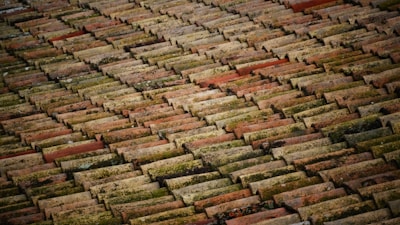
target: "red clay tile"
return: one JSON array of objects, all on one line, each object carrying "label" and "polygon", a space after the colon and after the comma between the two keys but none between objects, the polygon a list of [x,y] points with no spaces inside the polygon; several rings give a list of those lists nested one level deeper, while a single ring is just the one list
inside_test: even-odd
[{"label": "red clay tile", "polygon": [[344,188],[332,188],[332,189],[320,192],[321,193],[315,193],[308,195],[300,197],[287,200],[283,202],[284,206],[287,207],[292,210],[298,210],[298,208],[303,207],[309,205],[316,204],[316,203],[328,200],[343,197],[347,195],[347,194]]},{"label": "red clay tile", "polygon": [[273,62],[268,62],[260,64],[254,65],[251,66],[246,68],[242,68],[239,70],[238,71],[239,74],[242,75],[248,74],[254,70],[261,69],[267,67],[273,66],[288,62],[288,60],[286,59],[279,59],[281,60],[271,61]]},{"label": "red clay tile", "polygon": [[86,32],[82,30],[78,30],[80,31],[77,31],[67,34],[57,37],[56,37],[49,39],[49,42],[52,43],[56,41],[64,40],[68,38],[74,37],[82,35],[84,35]]},{"label": "red clay tile", "polygon": [[225,221],[227,225],[232,225],[249,224],[253,224],[270,219],[274,218],[278,218],[287,215],[289,215],[289,211],[288,211],[284,208],[276,208],[278,209],[267,210],[265,211],[252,214]]},{"label": "red clay tile", "polygon": [[21,137],[25,143],[30,144],[31,142],[38,141],[61,135],[69,134],[73,132],[72,131],[71,129],[61,128],[54,128],[56,129],[51,129],[45,130],[42,132],[34,132],[26,134],[21,134]]},{"label": "red clay tile", "polygon": [[40,222],[44,220],[44,214],[42,213],[34,213],[36,214],[31,214],[23,216],[17,217],[12,218],[7,221],[9,224],[16,225],[22,225],[27,223],[31,223]]},{"label": "red clay tile", "polygon": [[85,152],[87,152],[95,150],[104,148],[104,143],[101,141],[98,141],[94,142],[80,145],[73,147],[67,147],[63,149],[53,153],[45,154],[44,155],[46,162],[52,162],[57,158],[63,157],[69,155]]},{"label": "red clay tile", "polygon": [[164,203],[162,204],[155,205],[153,206],[143,207],[139,209],[135,209],[130,211],[122,211],[121,214],[122,215],[123,221],[128,222],[130,219],[144,216],[149,215],[168,210],[184,207],[184,202],[180,200],[176,200],[178,201]]},{"label": "red clay tile", "polygon": [[[367,193],[368,192],[364,190],[374,190],[375,188],[375,192],[378,192],[378,187],[381,187],[387,185],[384,183],[389,182],[400,179],[399,178],[399,174],[400,175],[398,170],[393,170],[395,171],[391,171],[378,174],[365,177],[357,179],[344,182],[345,187],[346,187],[355,192],[356,192],[360,190],[360,193],[365,197]],[[373,186],[376,185],[375,187]],[[390,186],[386,187],[387,188]]]},{"label": "red clay tile", "polygon": [[304,1],[288,0],[287,3],[285,2],[289,7],[293,8],[294,13],[295,12],[298,12],[306,10],[307,8],[311,8],[312,7],[330,2],[334,1],[332,0],[325,0],[321,1],[313,0]]},{"label": "red clay tile", "polygon": [[2,221],[6,221],[11,218],[15,218],[26,215],[37,213],[39,212],[38,208],[34,206],[30,207],[28,207],[11,211],[4,212],[0,214],[0,218]]}]

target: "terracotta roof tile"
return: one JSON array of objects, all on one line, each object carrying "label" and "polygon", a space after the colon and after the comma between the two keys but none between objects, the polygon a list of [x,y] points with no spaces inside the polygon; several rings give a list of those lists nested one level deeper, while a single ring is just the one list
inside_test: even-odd
[{"label": "terracotta roof tile", "polygon": [[283,175],[274,176],[269,178],[249,183],[249,186],[252,191],[253,195],[260,191],[265,185],[271,185],[271,187],[289,182],[290,182],[302,179],[306,177],[305,173],[300,171],[296,172],[294,170],[292,171],[287,173]]},{"label": "terracotta roof tile", "polygon": [[150,206],[138,208],[133,210],[125,211],[122,212],[122,216],[124,221],[128,221],[128,220],[153,214],[165,211],[179,208],[184,207],[184,203],[180,200],[169,202],[168,202]]},{"label": "terracotta roof tile", "polygon": [[174,210],[170,210],[154,214],[147,216],[137,218],[129,221],[131,225],[142,224],[147,224],[158,221],[162,221],[174,218],[177,219],[182,218],[180,217],[185,217],[193,215],[195,213],[193,207],[182,207],[184,208],[179,208]]},{"label": "terracotta roof tile", "polygon": [[195,10],[200,8],[204,6],[193,2],[183,1],[176,1],[175,3],[171,3],[171,5],[165,5],[157,11],[159,11],[163,14],[168,14],[169,16],[173,16],[177,18],[181,18],[183,15],[188,14],[195,12]]},{"label": "terracotta roof tile", "polygon": [[[279,172],[284,172],[284,170],[290,171],[291,168],[285,168],[286,164],[283,160],[271,161],[271,156],[267,157],[263,157],[263,160],[266,160],[266,162],[261,161],[260,164],[251,165],[247,165],[247,167],[241,168],[237,168],[237,170],[229,173],[229,177],[231,178],[234,183],[238,182],[242,183],[242,185],[246,187],[248,183],[260,180],[264,177],[265,178],[273,176]],[[261,158],[260,156],[256,159]],[[255,159],[257,157],[252,157]],[[251,160],[246,160],[249,161]]]},{"label": "terracotta roof tile", "polygon": [[367,212],[352,216],[341,219],[336,220],[329,222],[324,222],[327,224],[347,224],[351,223],[355,221],[362,223],[367,223],[376,224],[372,222],[384,221],[386,224],[386,220],[390,218],[389,215],[389,210],[387,209],[378,209],[378,210]]},{"label": "terracotta roof tile", "polygon": [[230,193],[241,190],[241,185],[239,184],[234,184],[232,185],[225,186],[223,187],[219,187],[200,192],[190,193],[182,195],[182,198],[185,203],[185,204],[190,205],[197,202],[202,200],[207,199],[225,194]]},{"label": "terracotta roof tile", "polygon": [[97,2],[96,1],[92,2],[88,2],[89,9],[90,8],[95,9],[99,11],[109,10],[112,11],[118,11],[126,9],[127,6],[124,5],[128,5],[132,6],[135,4],[128,4],[128,1],[124,0],[118,0],[120,1],[110,2],[101,1]]},{"label": "terracotta roof tile", "polygon": [[[310,174],[314,174],[315,173],[317,169],[322,170],[333,166],[333,162],[337,161],[339,165],[341,163],[346,163],[346,161],[343,161],[348,154],[354,154],[356,149],[352,148],[334,149],[333,145],[329,148],[331,148],[332,152],[323,153],[301,158],[300,158],[293,160],[293,164],[298,168],[305,168]],[[368,159],[372,158],[370,154],[361,154],[359,160],[363,160],[362,156],[368,157],[366,158]],[[349,157],[348,159],[349,163],[353,158],[354,157]],[[323,149],[325,148],[320,148]]]},{"label": "terracotta roof tile", "polygon": [[106,212],[102,212],[96,213],[97,212],[80,215],[77,215],[64,220],[59,221],[60,224],[76,224],[81,222],[88,223],[97,223],[101,221],[104,221],[108,223],[119,223],[121,222],[119,218],[116,218],[112,216],[111,212],[105,211]]},{"label": "terracotta roof tile", "polygon": [[[14,196],[27,195],[33,203],[59,196],[66,196],[88,190],[103,203],[83,209],[84,203],[41,218],[35,211],[16,217],[12,222],[36,218],[44,225],[55,219],[61,224],[97,223],[100,219],[107,223],[141,223],[140,219],[156,224],[227,222],[257,217],[257,208],[266,205],[272,209],[282,203],[286,210],[297,210],[301,213],[263,221],[258,224],[298,223],[306,208],[323,203],[328,205],[341,197],[351,197],[342,190],[368,195],[367,200],[330,211],[325,218],[312,208],[304,222],[346,223],[351,220],[374,222],[374,215],[389,221],[397,215],[397,200],[386,198],[380,188],[363,191],[362,186],[388,182],[388,176],[396,180],[398,157],[396,146],[398,127],[396,94],[397,80],[385,74],[396,70],[397,11],[382,11],[386,5],[378,1],[348,2],[329,2],[312,6],[313,1],[206,1],[200,2],[172,1],[130,3],[124,0],[115,2],[85,0],[68,2],[56,0],[44,3],[37,1],[20,4],[3,10],[1,26],[6,33],[2,37],[0,56],[2,62],[2,116],[1,141],[7,166],[1,169],[8,179],[2,179],[2,186]],[[195,204],[197,210],[180,205],[176,210],[164,211],[133,220],[121,221],[121,209],[144,209],[176,200],[167,195],[172,186],[160,187],[173,180],[185,183],[194,178],[199,191],[179,194],[187,205]],[[231,200],[216,200],[212,205],[222,204],[236,209],[221,211],[216,217],[207,215],[206,202],[236,191],[248,183],[253,194]],[[314,193],[282,201],[277,198],[285,191],[297,192],[323,182],[326,172],[338,188],[321,193]],[[262,172],[262,165],[268,164],[274,158],[294,164]],[[2,208],[3,212],[33,206],[29,200]],[[26,159],[37,152],[37,160],[15,167],[12,159]],[[376,210],[371,204],[379,194],[388,210]],[[178,163],[161,166],[157,164],[178,157],[191,157]],[[269,128],[249,133],[246,129],[255,129],[256,123],[268,124]],[[54,160],[53,168],[42,167],[43,157]],[[221,178],[220,174],[243,178],[233,186],[230,178]],[[221,184],[203,192],[203,184],[217,184],[219,180],[225,180]],[[131,155],[136,164],[124,164],[124,154]],[[344,177],[335,174],[344,168],[354,173]],[[259,197],[259,202],[250,206],[243,199]],[[81,162],[100,168],[82,171]],[[324,146],[308,147],[307,143],[319,143],[328,140]],[[93,149],[78,153],[80,148],[91,143]],[[10,187],[16,182],[26,193]],[[264,44],[278,40],[283,41],[272,47]],[[99,193],[101,187],[113,191]],[[114,183],[123,186],[114,191]],[[308,33],[318,38],[307,39]],[[129,187],[143,182],[133,190]],[[149,176],[143,175],[143,165]],[[138,124],[145,127],[126,127]],[[33,149],[20,142],[30,143]],[[26,175],[15,176],[24,170]],[[17,26],[31,33],[23,33]],[[169,151],[162,146],[173,146]],[[357,167],[366,164],[368,169]],[[253,108],[256,104],[264,110]],[[160,56],[159,49],[166,50]],[[183,218],[172,221],[178,215]],[[188,191],[191,185],[184,184]]]},{"label": "terracotta roof tile", "polygon": [[[246,159],[251,158],[257,157],[262,155],[262,152],[258,150],[254,150],[249,146],[241,146],[239,147],[234,147],[225,149],[221,149],[217,151],[214,151],[209,153],[205,153],[201,154],[201,157],[204,163],[213,167],[216,167],[224,165],[233,162]],[[229,157],[223,157],[223,155],[229,155]]]},{"label": "terracotta roof tile", "polygon": [[[394,169],[393,165],[384,163],[381,158],[369,160],[364,161],[355,163],[340,167],[327,170],[323,171],[320,171],[319,174],[326,180],[328,177],[335,182],[335,183],[340,184],[346,181],[353,179],[364,177],[366,176],[365,171],[368,168],[374,168],[374,174],[378,174],[384,171],[393,170],[395,170]],[[360,173],[355,177],[355,175],[346,176],[342,176],[338,177],[336,173],[341,170],[346,169],[350,171],[356,168],[360,166],[364,169],[358,169]],[[372,174],[368,174],[368,175],[372,175]]]},{"label": "terracotta roof tile", "polygon": [[89,152],[86,152],[74,154],[63,157],[58,158],[55,160],[55,164],[58,166],[62,165],[61,164],[61,162],[66,161],[78,159],[90,157],[97,156],[110,153],[110,150],[107,148],[102,148],[104,149],[100,149]]},{"label": "terracotta roof tile", "polygon": [[[384,222],[389,225],[395,224],[399,222],[397,221],[400,221],[398,217],[391,219],[386,219],[381,221]],[[382,222],[376,222],[374,223],[370,223],[374,225],[381,223]],[[386,209],[382,209],[379,211],[386,211]]]},{"label": "terracotta roof tile", "polygon": [[[350,195],[335,199],[325,201],[308,206],[305,206],[298,208],[299,213],[301,217],[301,218],[305,219],[316,214],[322,213],[321,209],[327,210],[325,209],[334,210],[340,208],[338,207],[343,207],[362,202],[362,201],[359,195],[353,194],[354,195]],[[319,208],[320,210],[316,209]]]},{"label": "terracotta roof tile", "polygon": [[41,222],[44,218],[44,217],[43,213],[34,213],[36,214],[31,214],[23,216],[17,217],[12,218],[7,221],[8,222],[11,224],[22,224],[27,222],[30,223]]},{"label": "terracotta roof tile", "polygon": [[190,151],[192,151],[199,148],[206,147],[209,145],[217,144],[221,142],[232,141],[236,140],[235,139],[235,137],[232,133],[228,133],[220,136],[214,137],[204,138],[206,139],[201,139],[185,143],[183,147],[187,150]]},{"label": "terracotta roof tile", "polygon": [[[2,162],[1,173],[4,178],[8,172],[8,171],[12,171],[16,170],[25,169],[31,166],[34,166],[44,164],[43,158],[41,153],[33,153],[29,154],[23,155],[12,157],[14,158],[7,158],[1,159]],[[26,164],[17,164],[14,162],[17,162],[21,160],[26,161]]]},{"label": "terracotta roof tile", "polygon": [[33,207],[21,208],[23,209],[18,209],[11,211],[1,213],[1,214],[0,218],[4,221],[8,221],[9,219],[18,217],[31,214],[37,213],[39,212],[37,208],[38,207],[31,206]]},{"label": "terracotta roof tile", "polygon": [[333,152],[338,151],[347,147],[347,144],[344,142],[340,142],[338,143],[321,147],[316,147],[305,150],[284,155],[283,158],[286,162],[287,164],[291,164],[296,160],[298,160],[310,157],[319,155],[323,155],[325,156],[329,153]]},{"label": "terracotta roof tile", "polygon": [[355,215],[368,212],[376,209],[374,204],[372,200],[368,200],[366,201],[349,205],[344,207],[340,209],[336,209],[332,210],[330,214],[328,215],[325,214],[324,216],[320,215],[315,215],[311,216],[311,222],[316,223],[324,221],[337,220],[343,218],[347,218],[346,213],[350,211]]},{"label": "terracotta roof tile", "polygon": [[136,166],[143,164],[166,158],[182,155],[185,153],[181,150],[176,148],[174,143],[169,143],[167,144],[163,144],[155,146],[153,146],[145,148],[139,148],[133,149],[129,151],[125,150],[123,153],[123,158],[124,156],[125,161],[133,162]]},{"label": "terracotta roof tile", "polygon": [[[377,184],[373,184],[369,186],[364,187],[360,187],[358,190],[361,195],[370,197],[374,196],[374,199],[381,199],[384,201],[385,197],[385,191],[386,193],[391,190],[396,190],[396,184],[398,181],[398,179],[396,180],[397,179],[390,181],[381,181],[383,182]],[[383,204],[384,202],[381,202],[377,204]],[[397,172],[399,171],[395,171],[393,172]],[[388,175],[390,176],[389,172]],[[383,194],[378,194],[381,193]]]},{"label": "terracotta roof tile", "polygon": [[197,224],[198,221],[207,221],[209,220],[205,213],[198,213],[200,214],[195,214],[190,216],[175,218],[165,220],[158,222],[150,223],[153,225],[160,225],[177,224],[185,223],[192,224]]},{"label": "terracotta roof tile", "polygon": [[[374,146],[378,146],[381,144],[388,144],[388,143],[396,141],[397,135],[398,134],[392,134],[389,130],[389,133],[385,136],[381,136],[375,135],[373,136],[369,139],[362,140],[356,144],[356,147],[361,150],[363,151],[367,151],[372,149],[370,148]],[[378,147],[377,149],[379,149]]]},{"label": "terracotta roof tile", "polygon": [[139,187],[142,185],[151,183],[150,177],[146,175],[140,175],[132,177],[131,177],[118,180],[110,181],[92,186],[90,188],[90,192],[92,196],[103,195],[125,189],[129,187],[133,187],[134,186]]},{"label": "terracotta roof tile", "polygon": [[82,141],[74,143],[61,145],[57,146],[44,148],[42,149],[43,153],[43,156],[47,162],[52,162],[57,158],[58,158],[74,154],[96,150],[103,148],[104,148],[104,144],[100,141],[88,140],[86,141]]},{"label": "terracotta roof tile", "polygon": [[16,23],[32,19],[36,19],[42,16],[42,14],[35,11],[33,8],[29,7],[17,7],[16,9],[12,10],[11,10],[3,15],[2,14],[2,19],[8,23],[12,25]]},{"label": "terracotta roof tile", "polygon": [[95,205],[91,206],[87,206],[84,208],[79,208],[61,211],[52,213],[52,217],[54,221],[60,222],[69,218],[75,217],[84,214],[101,213],[105,211],[105,209],[103,205]]},{"label": "terracotta roof tile", "polygon": [[386,19],[386,23],[384,25],[376,27],[378,31],[389,35],[394,33],[399,34],[399,24],[398,22],[399,16],[397,16],[392,18]]},{"label": "terracotta roof tile", "polygon": [[[71,172],[85,170],[89,168],[95,168],[100,166],[113,165],[120,163],[120,159],[116,154],[110,153],[106,153],[108,154],[104,154],[77,159],[68,160],[60,162],[60,165],[64,172],[69,173],[73,173]],[[84,164],[85,166],[83,167],[80,165]]]},{"label": "terracotta roof tile", "polygon": [[270,6],[274,4],[272,2],[260,1],[247,1],[241,2],[229,1],[228,0],[227,5],[223,6],[227,9],[226,10],[232,13],[237,13],[243,15],[245,15],[247,10],[253,9],[258,7],[256,6],[266,6],[264,5]]},{"label": "terracotta roof tile", "polygon": [[65,127],[58,127],[54,128],[51,128],[38,131],[35,131],[24,133],[21,134],[21,139],[22,139],[24,143],[29,144],[33,142],[42,140],[66,134],[72,133],[72,130]]},{"label": "terracotta roof tile", "polygon": [[[268,210],[236,218],[230,220],[226,220],[226,223],[229,225],[241,224],[245,223],[258,224],[264,224],[268,224],[268,220],[271,224],[278,224],[291,223],[300,222],[299,217],[297,216],[293,217],[295,218],[289,217],[291,218],[287,217],[290,213],[283,208],[278,208],[276,209]],[[279,218],[283,218],[284,216],[286,220],[279,223]]]},{"label": "terracotta roof tile", "polygon": [[[398,165],[399,163],[399,150],[394,150],[396,151],[392,151],[384,154],[383,155],[386,161],[390,162],[395,161]],[[398,122],[397,123],[398,125]]]},{"label": "terracotta roof tile", "polygon": [[249,196],[251,197],[247,197],[235,200],[229,202],[221,203],[217,205],[205,208],[205,210],[208,216],[211,217],[219,213],[223,213],[224,212],[235,208],[239,206],[250,206],[251,204],[255,204],[260,203],[260,199],[259,196]]}]

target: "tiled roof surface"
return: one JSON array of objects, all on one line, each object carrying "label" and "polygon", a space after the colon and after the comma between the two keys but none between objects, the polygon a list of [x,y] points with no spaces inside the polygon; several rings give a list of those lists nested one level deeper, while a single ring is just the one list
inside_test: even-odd
[{"label": "tiled roof surface", "polygon": [[400,224],[400,2],[395,0],[196,0],[25,0],[0,0],[0,224],[199,224]]}]

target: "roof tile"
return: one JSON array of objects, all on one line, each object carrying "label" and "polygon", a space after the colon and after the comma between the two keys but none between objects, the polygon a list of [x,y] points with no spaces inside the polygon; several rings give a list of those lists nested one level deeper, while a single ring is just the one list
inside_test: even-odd
[{"label": "roof tile", "polygon": [[241,189],[241,185],[239,184],[232,184],[234,185],[230,185],[222,187],[210,189],[203,191],[185,194],[182,195],[182,198],[186,205],[191,205],[196,202],[200,200],[207,199],[211,197],[217,196],[228,193],[231,193],[235,191],[239,191]]},{"label": "roof tile", "polygon": [[100,141],[88,140],[89,141],[84,141],[68,144],[61,145],[53,147],[43,148],[43,150],[42,148],[43,156],[47,162],[52,162],[57,158],[58,158],[70,155],[84,152],[88,152],[99,149],[104,148],[104,143]]},{"label": "roof tile", "polygon": [[260,203],[260,199],[259,196],[249,196],[251,197],[247,197],[235,200],[228,202],[223,203],[205,208],[205,210],[208,216],[211,217],[219,213],[222,213],[231,209],[233,209],[237,207],[245,205],[246,206],[250,206],[248,205]]},{"label": "roof tile", "polygon": [[134,219],[133,219],[128,222],[133,225],[148,224],[153,222],[166,220],[174,218],[177,219],[181,217],[185,217],[190,216],[194,214],[194,207],[190,206],[191,207],[187,207],[179,208],[174,210],[170,210],[154,214],[147,216],[141,217]]},{"label": "roof tile", "polygon": [[83,183],[84,182],[88,182],[96,180],[101,179],[115,175],[130,172],[134,171],[133,170],[133,164],[129,163],[125,163],[127,164],[124,164],[95,169],[86,171],[76,172],[74,174],[74,179],[76,184],[78,185]]},{"label": "roof tile", "polygon": [[316,214],[321,213],[322,213],[322,210],[332,210],[337,209],[340,207],[342,207],[350,205],[357,203],[362,202],[362,201],[359,195],[353,194],[354,195],[350,195],[339,198],[334,199],[325,201],[308,206],[306,206],[298,208],[298,211],[302,219],[306,219]]},{"label": "roof tile", "polygon": [[[319,172],[325,170],[327,170],[338,167],[338,165],[342,166],[366,160],[370,160],[372,159],[372,155],[368,153],[359,153],[361,154],[357,154],[350,156],[352,157],[343,156],[337,159],[333,158],[318,162],[307,165],[305,165],[305,169],[307,170],[308,174],[315,175]],[[329,157],[333,154],[329,154],[325,155],[325,157]],[[342,150],[344,151],[340,151],[337,153],[340,153],[347,150]],[[324,157],[324,155],[320,156]]]},{"label": "roof tile", "polygon": [[[22,98],[15,93],[2,95],[2,119],[21,117],[17,120],[4,121],[0,130],[5,156],[0,160],[19,159],[25,155],[33,156],[34,150],[21,144],[21,140],[29,143],[41,153],[39,158],[27,165],[40,170],[15,177],[33,202],[82,191],[119,184],[126,187],[110,192],[96,194],[108,210],[112,207],[146,207],[172,201],[173,196],[166,196],[168,188],[159,188],[168,180],[189,176],[199,177],[206,172],[215,174],[202,183],[216,182],[221,176],[217,174],[233,175],[241,172],[243,178],[262,173],[257,168],[254,173],[244,172],[269,162],[280,148],[288,149],[280,157],[294,164],[277,168],[272,177],[262,181],[268,182],[287,177],[273,185],[255,187],[258,181],[250,183],[254,195],[268,201],[251,206],[251,210],[265,204],[272,208],[277,203],[271,200],[284,191],[297,191],[322,181],[318,175],[341,168],[352,171],[360,164],[382,159],[382,164],[372,166],[373,174],[362,168],[342,180],[333,175],[331,182],[338,184],[338,189],[328,193],[303,196],[314,204],[324,199],[331,201],[343,195],[343,186],[355,194],[365,185],[387,181],[387,176],[395,177],[398,159],[396,145],[398,128],[396,94],[397,80],[368,77],[398,68],[396,61],[396,27],[397,12],[380,11],[381,1],[364,1],[360,3],[330,3],[304,8],[304,13],[295,13],[292,8],[286,9],[284,1],[205,1],[201,2],[173,1],[130,3],[124,0],[115,2],[84,0],[71,2],[71,6],[56,0],[44,3],[36,1],[6,8],[1,18],[5,19],[1,56],[4,62],[1,71],[6,75],[0,84],[1,92],[16,91]],[[191,156],[190,160],[174,165],[151,169],[145,183],[132,190],[127,186],[131,179],[144,175],[131,164],[124,169],[118,170],[124,152],[147,151],[169,143],[173,145],[176,156]],[[242,213],[250,208],[238,203],[236,211],[223,211],[218,217],[207,221],[203,206],[196,215],[194,208],[171,211],[184,217],[178,220],[158,218],[163,215],[174,216],[165,211],[143,218],[156,224],[181,223],[192,221],[196,223],[234,221],[239,214],[247,218],[256,218]],[[348,217],[331,223],[345,222],[375,215],[387,215],[370,207],[371,197],[365,201],[335,210],[325,218],[313,211],[307,223]],[[60,224],[96,223],[101,220],[107,223],[121,223],[120,216],[105,212],[93,213],[102,206],[94,206],[81,213],[77,210],[65,209],[59,215],[72,215],[67,219],[58,220]],[[86,143],[98,141],[105,138],[112,152],[104,147],[81,153],[69,153],[54,160],[55,168],[47,170],[43,167],[43,155],[76,144],[81,147]],[[190,204],[204,198],[209,199],[240,188],[242,184],[232,185],[230,178],[224,178],[228,183],[210,190],[182,194],[183,202]],[[81,170],[73,162],[90,162],[97,159],[109,165],[118,164],[111,167],[91,170],[65,174],[60,169]],[[280,121],[274,127],[252,133],[244,132],[243,140],[230,132],[248,128],[272,119]],[[289,151],[293,145],[299,148],[307,142],[328,139],[330,146],[343,146],[335,150],[328,150],[328,144],[302,151]],[[140,153],[141,166],[172,158],[155,151],[149,151],[153,159]],[[260,224],[283,223],[298,223],[300,216],[296,213],[276,219],[260,221]],[[277,40],[297,34],[294,39],[265,51],[261,49],[265,41]],[[2,193],[20,194],[10,179],[1,179]],[[2,212],[32,206],[29,200],[2,208]],[[396,200],[385,200],[391,217],[396,216]],[[283,58],[279,65],[267,66],[263,63],[271,59],[273,54]],[[24,168],[12,165],[2,169],[10,176]],[[296,202],[286,201],[288,209],[305,207],[299,198]],[[27,28],[27,24],[40,22],[30,29],[32,33],[22,33],[14,24]],[[243,114],[241,110],[252,109],[256,103],[263,103],[266,110],[256,110]],[[227,65],[228,73],[201,73]],[[208,130],[206,120],[198,122],[196,118],[210,118],[217,125]],[[58,113],[52,115],[58,122],[45,115],[36,117],[41,110]],[[250,155],[236,154],[236,149],[251,147]],[[159,194],[163,197],[156,200],[138,203],[137,199],[150,198]],[[278,124],[290,117],[297,118],[298,124]],[[342,72],[349,76],[327,76],[327,70]],[[320,35],[324,40],[304,39],[308,33]],[[165,126],[170,126],[170,132],[164,140],[156,133],[167,131]],[[291,92],[301,94],[280,102],[282,95],[290,96]],[[97,47],[108,43],[111,48],[107,53]],[[26,217],[19,215],[13,223],[31,216],[35,219],[35,211]],[[131,56],[140,56],[151,65],[144,64],[143,60],[131,60]],[[86,53],[79,59],[73,59],[71,53]],[[217,162],[217,156],[229,153],[229,157]],[[133,121],[144,128],[127,128]],[[75,28],[85,28],[94,34],[87,34]],[[83,133],[94,136],[96,140],[87,140]],[[167,50],[161,56],[155,52],[160,48]],[[204,34],[191,40],[190,33]],[[99,129],[93,129],[94,124],[107,125]],[[51,214],[39,224],[48,224]],[[26,106],[24,114],[18,112],[20,106]],[[101,121],[105,117],[115,118],[111,122]],[[344,27],[324,33],[327,28]],[[371,85],[366,83],[368,79],[377,80]],[[41,41],[55,37],[49,44]],[[317,78],[316,74],[324,74],[324,79]],[[70,126],[77,131],[73,133],[65,125]],[[188,95],[192,98],[188,100],[179,97]],[[382,152],[379,146],[389,146]],[[376,189],[370,195],[383,192]],[[288,80],[296,83],[295,90]],[[83,174],[90,176],[82,182]],[[171,47],[171,40],[179,43]],[[371,51],[368,55],[359,49]],[[377,23],[368,22],[376,17]],[[35,69],[44,73],[36,75]],[[70,112],[70,105],[77,111]],[[102,71],[104,76],[92,70]],[[175,116],[169,114],[175,108]],[[43,180],[49,183],[42,187]],[[317,148],[317,154],[310,155]],[[382,158],[374,159],[373,154]],[[47,190],[45,195],[38,193]],[[169,109],[164,112],[162,106]]]},{"label": "roof tile", "polygon": [[38,207],[31,206],[33,207],[28,207],[20,209],[17,209],[12,211],[4,212],[0,214],[0,218],[4,221],[8,221],[8,219],[14,218],[22,216],[32,214],[37,213],[40,211],[36,208]]},{"label": "roof tile", "polygon": [[[156,203],[161,201],[155,198],[164,197],[168,195],[166,188],[161,188],[157,182],[150,182],[152,183],[147,183],[136,185],[134,189],[130,187],[124,187],[120,189],[111,192],[99,193],[98,192],[97,197],[99,201],[103,201],[107,209],[114,207],[112,206],[117,206],[117,209],[123,209],[127,208],[129,211],[129,207],[136,206],[137,201],[148,200],[148,203],[153,203],[150,199],[154,199]],[[119,211],[113,210],[119,216],[123,210]],[[170,201],[169,198],[167,198],[167,201]]]},{"label": "roof tile", "polygon": [[183,201],[179,200],[176,201],[168,202],[155,205],[142,207],[134,210],[124,211],[121,213],[124,221],[127,221],[134,218],[141,217],[169,210],[180,208],[184,206],[184,205]]},{"label": "roof tile", "polygon": [[103,205],[90,205],[92,206],[87,206],[83,208],[78,208],[67,210],[56,212],[52,213],[52,216],[53,220],[59,222],[63,220],[84,214],[100,213],[105,211],[105,209]]},{"label": "roof tile", "polygon": [[337,220],[341,218],[345,218],[348,217],[346,213],[350,212],[354,215],[355,215],[368,212],[376,209],[374,204],[372,200],[368,200],[366,201],[349,205],[342,208],[336,209],[331,210],[330,213],[322,215],[323,214],[312,215],[310,220],[314,223],[316,223],[324,221]]},{"label": "roof tile", "polygon": [[[245,224],[245,223],[252,224],[258,224],[258,222],[262,222],[259,224],[264,224],[264,221],[274,220],[274,222],[269,222],[274,224],[277,222],[276,218],[281,218],[286,216],[290,213],[284,208],[278,208],[276,209],[268,210],[261,212],[256,213],[228,220],[226,220],[226,224],[228,225]],[[298,215],[297,218],[287,217],[286,217],[287,221],[284,221],[290,223],[300,222]],[[283,221],[282,224],[284,223]]]},{"label": "roof tile", "polygon": [[390,218],[388,209],[379,209],[372,211],[363,213],[351,216],[345,218],[332,221],[328,222],[324,222],[328,225],[339,224],[350,224],[356,221],[356,222],[363,223],[368,223],[375,224],[370,222],[372,222],[385,221]]},{"label": "roof tile", "polygon": [[[114,204],[110,206],[111,211],[112,211],[115,216],[121,216],[121,212],[122,212],[137,208],[144,206],[148,206],[167,202],[171,202],[175,200],[174,199],[172,195],[166,195],[157,197],[151,198],[149,198],[141,200],[139,199],[136,201],[125,203]],[[141,193],[139,190],[137,193]],[[141,192],[144,193],[144,191]]]},{"label": "roof tile", "polygon": [[192,224],[197,224],[197,221],[208,220],[208,218],[206,214],[204,213],[198,213],[200,214],[196,214],[189,216],[185,216],[177,218],[173,218],[165,220],[158,222],[151,223],[151,225],[172,225],[187,224],[185,223]]}]

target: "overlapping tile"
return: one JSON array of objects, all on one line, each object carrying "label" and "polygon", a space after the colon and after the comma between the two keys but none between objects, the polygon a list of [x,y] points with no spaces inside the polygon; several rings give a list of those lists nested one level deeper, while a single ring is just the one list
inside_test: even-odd
[{"label": "overlapping tile", "polygon": [[[390,2],[374,1],[341,2],[291,1],[166,1],[118,2],[82,0],[15,3],[2,10],[2,25],[7,34],[2,35],[2,83],[1,144],[7,151],[2,154],[2,203],[1,218],[12,224],[37,222],[62,224],[95,223],[101,220],[108,223],[153,224],[215,223],[240,223],[281,224],[302,222],[314,224],[359,222],[396,221],[398,214],[397,184],[398,176],[398,78],[396,74],[398,67],[398,13]],[[332,183],[336,186],[320,193],[306,192]],[[74,196],[83,196],[77,204],[64,202]],[[53,202],[63,201],[65,206],[47,205]],[[330,210],[329,215],[319,212],[321,207]],[[16,204],[5,203],[14,198]],[[27,161],[23,164],[14,164],[20,160]]]}]

